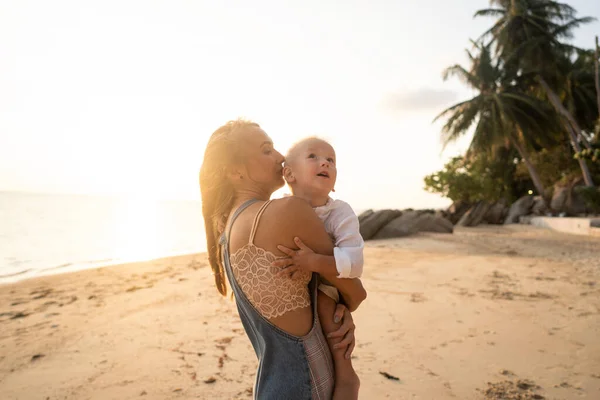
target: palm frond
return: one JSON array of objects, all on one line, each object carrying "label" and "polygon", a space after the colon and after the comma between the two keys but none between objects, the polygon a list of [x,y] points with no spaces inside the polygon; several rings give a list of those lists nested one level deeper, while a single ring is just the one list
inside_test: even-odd
[{"label": "palm frond", "polygon": [[479,81],[477,77],[473,74],[460,65],[456,64],[449,67],[444,70],[442,76],[444,80],[447,80],[449,77],[454,76],[466,83],[473,88],[479,88]]},{"label": "palm frond", "polygon": [[439,119],[454,111],[458,111],[459,109],[464,107],[469,103],[477,101],[477,97],[475,98],[458,103],[446,109],[436,116],[432,122],[436,122]]},{"label": "palm frond", "polygon": [[501,8],[491,8],[487,9],[483,9],[476,11],[473,17],[486,16],[503,16],[506,14],[506,10],[505,10]]}]

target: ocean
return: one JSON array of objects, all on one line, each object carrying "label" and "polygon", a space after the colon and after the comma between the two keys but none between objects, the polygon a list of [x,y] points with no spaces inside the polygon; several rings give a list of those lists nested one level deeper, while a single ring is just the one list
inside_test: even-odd
[{"label": "ocean", "polygon": [[148,199],[143,197],[135,198],[122,198],[78,195],[32,194],[0,192],[0,283],[11,282],[40,275],[58,273],[134,261],[148,260],[168,256],[206,251],[204,228],[200,201],[177,201]]}]

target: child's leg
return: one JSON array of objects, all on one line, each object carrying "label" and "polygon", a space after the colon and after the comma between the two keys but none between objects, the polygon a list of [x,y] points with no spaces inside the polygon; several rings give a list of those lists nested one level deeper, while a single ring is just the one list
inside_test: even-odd
[{"label": "child's leg", "polygon": [[[332,354],[335,370],[335,385],[333,399],[337,400],[358,399],[358,394],[360,382],[358,377],[351,364],[351,360],[345,358],[346,349],[335,349],[332,347],[343,339],[341,338],[326,339]],[[331,298],[319,290],[317,303],[318,309],[318,314],[322,328],[326,338],[326,334],[336,331],[342,323],[333,322],[333,317],[336,307],[336,302]]]}]

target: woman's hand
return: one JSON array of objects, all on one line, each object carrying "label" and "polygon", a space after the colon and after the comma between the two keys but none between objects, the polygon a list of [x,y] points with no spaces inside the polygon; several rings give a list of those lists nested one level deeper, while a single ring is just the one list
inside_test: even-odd
[{"label": "woman's hand", "polygon": [[346,360],[350,358],[355,346],[355,326],[352,315],[346,306],[342,304],[337,304],[336,310],[334,314],[334,322],[339,323],[340,319],[342,322],[341,326],[335,331],[328,334],[326,338],[343,338],[341,341],[333,346],[335,349],[346,348],[345,356]]},{"label": "woman's hand", "polygon": [[297,236],[294,240],[295,244],[298,246],[299,250],[294,250],[282,245],[277,246],[279,250],[287,255],[288,257],[278,259],[272,262],[273,266],[278,267],[283,269],[277,274],[280,276],[288,276],[293,278],[298,271],[313,272],[319,273],[320,255],[316,253],[302,242]]}]

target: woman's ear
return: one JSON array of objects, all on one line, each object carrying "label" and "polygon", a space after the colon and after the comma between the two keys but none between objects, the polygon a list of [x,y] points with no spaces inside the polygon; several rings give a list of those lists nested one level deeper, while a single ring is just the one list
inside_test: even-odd
[{"label": "woman's ear", "polygon": [[283,171],[283,176],[287,183],[290,184],[295,182],[296,180],[293,173],[292,174],[292,169],[288,166],[284,166]]}]

